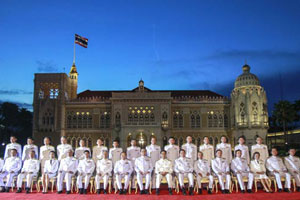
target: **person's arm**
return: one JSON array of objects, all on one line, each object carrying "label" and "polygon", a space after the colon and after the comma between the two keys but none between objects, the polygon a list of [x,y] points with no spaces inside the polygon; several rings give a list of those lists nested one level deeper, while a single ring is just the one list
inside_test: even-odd
[{"label": "person's arm", "polygon": [[235,173],[237,173],[238,170],[236,169],[235,162],[233,160],[231,163],[231,170]]},{"label": "person's arm", "polygon": [[54,161],[55,163],[52,173],[56,173],[58,170],[60,162],[57,160]]},{"label": "person's arm", "polygon": [[24,161],[26,157],[26,154],[27,146],[26,144],[23,148],[23,152],[21,157],[22,159],[22,161]]},{"label": "person's arm", "polygon": [[34,172],[36,174],[38,174],[40,167],[40,163],[37,159],[36,166]]},{"label": "person's arm", "polygon": [[267,159],[266,164],[266,169],[267,167],[268,171],[273,172],[274,170],[274,169],[270,163],[269,164],[270,160],[271,159]]},{"label": "person's arm", "polygon": [[114,174],[117,174],[118,172],[118,168],[119,162],[117,161],[114,167]]},{"label": "person's arm", "polygon": [[135,163],[135,169],[136,173],[141,173],[141,172],[138,166],[138,160],[136,158]]},{"label": "person's arm", "polygon": [[179,162],[175,160],[175,163],[174,170],[176,173],[180,173],[180,170],[179,170],[177,162]]},{"label": "person's arm", "polygon": [[37,145],[35,145],[34,148],[36,155],[35,156],[37,160],[39,157],[39,153]]}]

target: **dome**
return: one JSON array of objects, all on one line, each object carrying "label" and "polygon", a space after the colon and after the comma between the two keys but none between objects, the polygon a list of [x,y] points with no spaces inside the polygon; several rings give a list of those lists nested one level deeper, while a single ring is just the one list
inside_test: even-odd
[{"label": "dome", "polygon": [[242,67],[243,71],[243,74],[242,74],[236,79],[235,84],[235,88],[238,87],[244,86],[259,85],[260,87],[260,83],[259,80],[256,75],[255,75],[251,73],[250,72],[250,66],[246,64]]}]

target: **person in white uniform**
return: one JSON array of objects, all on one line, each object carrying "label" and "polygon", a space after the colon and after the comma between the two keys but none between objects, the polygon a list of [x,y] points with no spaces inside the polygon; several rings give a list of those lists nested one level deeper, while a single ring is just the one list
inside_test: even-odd
[{"label": "person in white uniform", "polygon": [[[140,157],[140,149],[141,151],[140,147],[137,146],[137,143],[135,139],[132,139],[131,142],[131,146],[127,148],[127,158],[131,161],[133,169],[135,168],[135,159],[139,157]],[[132,182],[131,187],[135,189],[135,185],[134,182],[136,178],[136,173],[137,172],[133,171],[132,176]]]},{"label": "person in white uniform", "polygon": [[60,165],[58,170],[57,183],[57,192],[58,194],[62,194],[63,186],[63,179],[65,179],[66,185],[66,194],[70,194],[71,192],[71,186],[72,176],[74,176],[77,170],[78,162],[73,156],[73,150],[71,149],[70,148],[67,152],[67,157],[62,159],[60,162]]},{"label": "person in white uniform", "polygon": [[169,195],[172,195],[172,185],[173,185],[172,181],[173,165],[171,161],[167,159],[167,154],[165,150],[164,149],[161,153],[161,159],[156,162],[155,165],[156,183],[156,193],[158,196],[160,192],[160,188],[161,180],[164,176],[166,178],[168,185]]},{"label": "person in white uniform", "polygon": [[[90,152],[89,150],[85,150],[84,153],[85,158],[81,160],[79,160],[78,169],[77,167],[78,174],[77,179],[77,183],[80,195],[81,194],[87,194],[87,189],[90,182],[90,179],[95,169],[95,164],[93,160],[93,159],[90,158]],[[84,188],[82,181],[84,178]]]},{"label": "person in white uniform", "polygon": [[160,158],[161,147],[157,145],[156,144],[156,139],[157,138],[153,137],[151,139],[151,144],[146,147],[147,152],[147,156],[150,157],[150,158],[152,165],[154,168],[152,172],[152,176],[151,174],[152,180],[152,188],[154,189],[156,188],[155,179],[156,181],[155,170],[155,164]]},{"label": "person in white uniform", "polygon": [[269,157],[266,162],[266,167],[271,175],[274,175],[279,189],[278,188],[278,192],[282,192],[283,186],[282,187],[281,177],[285,177],[285,186],[284,191],[287,192],[292,192],[290,191],[291,185],[291,176],[288,172],[286,167],[283,162],[282,158],[279,157],[278,154],[277,148],[273,147],[271,150],[271,152],[272,156]]},{"label": "person in white uniform", "polygon": [[262,184],[264,188],[267,193],[272,193],[271,185],[268,184],[269,179],[267,175],[266,176],[266,171],[265,164],[264,160],[261,160],[260,158],[260,154],[259,152],[255,152],[253,156],[253,159],[250,164],[250,171],[254,173],[254,177],[257,179],[259,179]]},{"label": "person in white uniform", "polygon": [[22,149],[21,145],[17,143],[17,138],[14,136],[10,136],[10,142],[12,143],[7,144],[5,150],[4,157],[4,161],[8,156],[9,158],[12,154],[9,152],[13,149],[15,149],[17,152],[17,156],[21,158],[22,156]]},{"label": "person in white uniform", "polygon": [[57,152],[58,160],[60,161],[65,158],[67,157],[69,151],[72,150],[73,153],[73,149],[71,145],[69,144],[67,144],[67,140],[65,136],[62,136],[60,140],[61,140],[61,145],[60,143],[57,147]]},{"label": "person in white uniform", "polygon": [[95,181],[96,179],[96,184],[97,194],[100,194],[101,192],[100,185],[100,181],[103,180],[103,193],[106,194],[107,194],[107,189],[109,178],[111,177],[113,168],[113,164],[111,160],[108,159],[108,153],[107,151],[103,151],[103,157],[102,159],[97,161],[96,172],[96,176]]},{"label": "person in white uniform", "polygon": [[180,156],[179,158],[175,160],[174,171],[175,171],[178,178],[180,187],[182,191],[183,195],[186,195],[186,191],[184,183],[184,178],[187,177],[189,182],[189,195],[193,195],[194,180],[193,171],[193,167],[192,160],[186,157],[186,153],[184,149],[181,149],[180,152]]},{"label": "person in white uniform", "polygon": [[179,159],[179,150],[180,150],[178,146],[176,144],[175,146],[175,141],[174,137],[170,137],[169,140],[169,145],[166,145],[164,148],[164,149],[167,153],[167,159],[168,159],[174,164],[175,161],[178,157]]},{"label": "person in white uniform", "polygon": [[49,137],[45,137],[43,141],[44,143],[44,145],[40,147],[40,155],[39,153],[40,157],[41,168],[41,172],[43,175],[44,169],[45,161],[50,159],[50,152],[53,151],[55,152],[55,150],[54,146],[50,145],[51,143],[51,141]]},{"label": "person in white uniform", "polygon": [[20,174],[18,175],[17,180],[17,192],[15,193],[21,193],[22,191],[22,186],[23,180],[26,176],[26,193],[30,193],[30,190],[32,182],[33,177],[37,177],[40,167],[40,163],[38,159],[36,159],[35,152],[35,150],[31,150],[29,154],[29,159],[26,159],[23,166]]},{"label": "person in white uniform", "polygon": [[289,150],[289,156],[285,157],[284,160],[285,165],[289,172],[293,177],[295,180],[297,188],[297,191],[300,192],[300,161],[299,157],[295,156],[296,152],[296,149],[293,147],[292,146]]},{"label": "person in white uniform", "polygon": [[103,158],[103,151],[108,151],[108,148],[107,147],[103,145],[103,140],[99,138],[96,143],[97,145],[93,147],[92,157],[95,163],[97,163],[97,160],[99,160]]},{"label": "person in white uniform", "polygon": [[186,143],[182,145],[182,147],[181,148],[185,150],[186,154],[186,157],[190,159],[192,162],[193,164],[197,159],[197,147],[196,145],[192,143],[192,138],[191,136],[187,136],[186,139]]},{"label": "person in white uniform", "polygon": [[207,160],[210,164],[211,162],[211,160],[214,159],[214,154],[215,154],[214,150],[214,146],[210,144],[209,143],[209,139],[206,135],[203,139],[204,144],[199,147],[199,152],[200,150],[203,154],[203,159]]},{"label": "person in white uniform", "polygon": [[[119,193],[120,195],[128,193],[127,192],[131,174],[133,171],[133,169],[131,161],[127,159],[127,157],[126,152],[122,152],[121,156],[121,160],[117,161],[114,167],[114,173],[116,178],[117,186],[119,190]],[[122,187],[122,178],[124,178],[124,187]]]},{"label": "person in white uniform", "polygon": [[[9,151],[11,155],[5,159],[5,162],[2,170],[0,174],[0,182],[1,192],[9,192],[9,191],[12,186],[12,182],[14,177],[18,175],[19,171],[21,170],[22,164],[21,158],[17,156],[17,149],[10,149]],[[6,184],[4,184],[4,178],[6,178]]]},{"label": "person in white uniform", "polygon": [[34,151],[35,153],[35,158],[38,159],[38,148],[35,144],[34,146],[34,140],[30,137],[28,137],[27,140],[27,146],[26,144],[23,148],[22,159],[23,162],[28,159],[29,159],[30,156],[29,155],[31,151]]},{"label": "person in white uniform", "polygon": [[245,138],[244,136],[240,136],[238,140],[238,142],[239,144],[235,146],[235,147],[234,151],[236,152],[238,150],[242,151],[240,152],[242,153],[241,158],[244,158],[247,162],[248,166],[250,164],[250,160],[249,149],[247,145],[245,145]]},{"label": "person in white uniform", "polygon": [[4,165],[4,161],[1,157],[0,159],[0,174],[3,170]]},{"label": "person in white uniform", "polygon": [[235,152],[236,157],[232,160],[231,165],[231,169],[236,177],[237,177],[241,190],[242,193],[245,193],[245,186],[243,181],[243,177],[247,177],[248,179],[247,191],[248,193],[252,193],[252,189],[254,177],[253,173],[250,172],[250,167],[249,169],[248,163],[246,159],[242,157],[242,151],[239,149],[238,148]]},{"label": "person in white uniform", "polygon": [[231,144],[228,143],[228,140],[226,136],[221,136],[220,141],[221,139],[221,143],[219,144],[217,144],[216,149],[217,151],[218,149],[222,150],[222,158],[224,158],[227,162],[229,164],[231,163],[232,157],[232,151]]},{"label": "person in white uniform", "polygon": [[197,181],[199,190],[198,191],[199,194],[202,194],[202,190],[201,181],[203,178],[208,178],[209,180],[209,185],[208,194],[212,194],[213,180],[214,182],[211,172],[210,162],[207,160],[203,158],[203,152],[199,151],[201,152],[198,152],[198,159],[194,164],[194,171],[196,174]]},{"label": "person in white uniform", "polygon": [[110,148],[109,153],[109,158],[112,162],[114,168],[115,163],[119,160],[121,159],[122,148],[119,147],[119,142],[118,140],[114,140],[113,143],[113,148]]},{"label": "person in white uniform", "polygon": [[266,145],[262,143],[263,141],[261,137],[257,137],[256,140],[256,142],[257,144],[251,146],[251,154],[252,158],[255,152],[259,152],[260,156],[260,159],[264,161],[265,163],[266,161],[266,160],[269,156],[268,148],[267,145]]},{"label": "person in white uniform", "polygon": [[[217,149],[216,152],[216,157],[213,161],[212,159],[212,169],[215,174],[218,178],[220,187],[221,187],[221,191],[224,195],[224,193],[228,194],[229,193],[229,189],[231,182],[230,170],[229,165],[225,158],[222,157],[222,151],[221,149]],[[223,180],[225,177],[225,186]]]},{"label": "person in white uniform", "polygon": [[43,194],[46,194],[48,191],[48,187],[50,179],[55,177],[57,176],[57,172],[59,167],[59,162],[55,157],[55,151],[50,151],[49,154],[49,159],[45,161],[44,170],[42,174],[42,181],[43,191],[42,189]]},{"label": "person in white uniform", "polygon": [[85,140],[81,139],[79,142],[79,144],[80,146],[75,149],[75,155],[74,157],[79,160],[82,160],[86,158],[85,151],[89,151],[89,155],[91,155],[91,152],[89,147],[86,147]]},{"label": "person in white uniform", "polygon": [[[140,194],[149,194],[149,192],[148,191],[151,179],[151,175],[153,168],[152,163],[149,157],[147,157],[147,153],[146,149],[142,149],[141,152],[141,156],[136,159],[135,162],[135,169],[137,176],[137,182],[139,186],[140,190]],[[143,178],[145,178],[145,186],[144,188],[143,182]]]}]

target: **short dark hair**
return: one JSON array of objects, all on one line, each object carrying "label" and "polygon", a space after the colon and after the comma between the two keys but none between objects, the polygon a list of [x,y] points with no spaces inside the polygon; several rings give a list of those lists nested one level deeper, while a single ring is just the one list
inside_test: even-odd
[{"label": "short dark hair", "polygon": [[112,141],[115,142],[119,143],[119,140],[114,139],[116,140]]},{"label": "short dark hair", "polygon": [[273,150],[271,149],[276,149],[278,152],[278,147],[274,146],[270,149]]},{"label": "short dark hair", "polygon": [[90,151],[86,150],[85,150],[84,153],[87,153],[85,152],[90,153]]},{"label": "short dark hair", "polygon": [[176,139],[172,136],[170,136],[168,140],[173,139],[175,140]]},{"label": "short dark hair", "polygon": [[222,150],[221,149],[217,149],[215,153],[220,152],[218,151],[222,152]]},{"label": "short dark hair", "polygon": [[220,139],[224,137],[225,139],[226,137],[226,142],[227,144],[228,140],[227,136],[223,135],[220,137]]},{"label": "short dark hair", "polygon": [[235,151],[235,156],[237,152],[243,152],[239,149],[238,149],[236,150]]},{"label": "short dark hair", "polygon": [[259,152],[255,152],[253,155],[253,159],[254,159],[256,154],[258,154],[260,157],[260,153]]},{"label": "short dark hair", "polygon": [[31,137],[27,137],[27,141],[29,139],[34,141],[35,140]]},{"label": "short dark hair", "polygon": [[164,153],[168,153],[164,150],[162,150],[161,153],[166,152]]},{"label": "short dark hair", "polygon": [[205,136],[204,135],[203,140],[206,138],[210,139],[209,138],[208,136]]},{"label": "short dark hair", "polygon": [[243,136],[239,136],[238,139],[242,139],[240,138],[244,139],[245,142],[246,140],[245,136],[241,135]]},{"label": "short dark hair", "polygon": [[183,152],[187,152],[183,149],[180,149],[179,153],[183,151]]}]

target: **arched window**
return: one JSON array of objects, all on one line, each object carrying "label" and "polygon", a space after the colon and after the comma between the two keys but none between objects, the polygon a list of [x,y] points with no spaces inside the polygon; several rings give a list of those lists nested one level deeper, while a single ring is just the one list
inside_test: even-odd
[{"label": "arched window", "polygon": [[219,116],[219,127],[223,127],[223,117],[221,113]]},{"label": "arched window", "polygon": [[77,141],[75,137],[74,136],[71,140],[71,144],[74,150],[76,147],[76,145]]},{"label": "arched window", "polygon": [[174,128],[178,128],[178,118],[177,114],[174,114],[173,117],[173,126]]},{"label": "arched window", "polygon": [[87,145],[91,150],[92,148],[92,140],[93,139],[89,138],[87,140]]},{"label": "arched window", "polygon": [[246,123],[245,118],[245,112],[246,114],[245,110],[245,106],[243,102],[240,104],[240,110],[241,122],[239,123],[244,124]]},{"label": "arched window", "polygon": [[208,116],[208,127],[213,127],[213,123],[212,116],[210,113]]},{"label": "arched window", "polygon": [[227,128],[228,126],[228,118],[227,114],[224,114],[224,127]]},{"label": "arched window", "polygon": [[218,127],[218,118],[216,114],[214,114],[213,117],[213,125],[214,127]]},{"label": "arched window", "polygon": [[179,147],[180,149],[183,144],[183,138],[180,137],[179,142]]},{"label": "arched window", "polygon": [[119,112],[117,112],[115,118],[115,122],[116,126],[120,126],[121,124],[121,117]]},{"label": "arched window", "polygon": [[196,128],[200,128],[201,126],[201,119],[199,114],[197,114],[196,117]]},{"label": "arched window", "polygon": [[201,138],[199,136],[197,139],[197,146],[198,148],[201,144]]},{"label": "arched window", "polygon": [[168,116],[166,112],[164,112],[162,116],[162,120],[164,121],[168,121]]},{"label": "arched window", "polygon": [[163,139],[163,147],[164,147],[168,144],[168,140],[166,136],[164,136]]},{"label": "arched window", "polygon": [[191,128],[195,128],[196,126],[195,120],[195,116],[192,114],[190,118],[191,120]]},{"label": "arched window", "polygon": [[110,128],[110,114],[106,114],[106,117],[105,128]]},{"label": "arched window", "polygon": [[179,126],[178,124],[179,128],[183,128],[183,115],[181,114],[179,114]]}]

